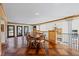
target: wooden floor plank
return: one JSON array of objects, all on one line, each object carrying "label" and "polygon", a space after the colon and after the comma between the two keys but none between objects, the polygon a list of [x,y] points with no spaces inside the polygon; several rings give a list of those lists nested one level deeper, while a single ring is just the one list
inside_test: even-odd
[{"label": "wooden floor plank", "polygon": [[[60,44],[55,45],[54,43],[54,45],[50,44],[49,43],[49,47],[44,48],[40,48],[37,54],[36,49],[27,48],[23,48],[15,49],[7,50],[7,53],[4,55],[12,56],[10,55],[14,56],[12,55],[17,56],[48,56],[46,55],[50,56],[74,56],[72,55],[77,56],[79,56],[79,52],[75,50],[70,48],[70,47]],[[46,54],[46,53],[47,53],[48,54]]]}]

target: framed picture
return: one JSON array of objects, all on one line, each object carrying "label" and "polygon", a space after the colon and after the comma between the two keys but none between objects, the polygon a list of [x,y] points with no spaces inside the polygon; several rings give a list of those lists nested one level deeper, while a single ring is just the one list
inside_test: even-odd
[{"label": "framed picture", "polygon": [[7,36],[8,38],[16,36],[15,35],[15,26],[13,25],[8,25],[7,28]]},{"label": "framed picture", "polygon": [[4,24],[1,24],[1,32],[4,32]]},{"label": "framed picture", "polygon": [[17,36],[22,36],[22,26],[17,26]]},{"label": "framed picture", "polygon": [[28,26],[24,26],[24,35],[26,35],[28,33],[29,29],[29,27]]}]

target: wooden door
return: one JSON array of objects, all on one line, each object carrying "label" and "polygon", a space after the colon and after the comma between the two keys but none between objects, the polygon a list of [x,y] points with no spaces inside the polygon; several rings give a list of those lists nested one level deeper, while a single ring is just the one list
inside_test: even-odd
[{"label": "wooden door", "polygon": [[49,41],[55,44],[56,44],[57,38],[57,31],[53,30],[52,30],[48,32],[49,37]]}]

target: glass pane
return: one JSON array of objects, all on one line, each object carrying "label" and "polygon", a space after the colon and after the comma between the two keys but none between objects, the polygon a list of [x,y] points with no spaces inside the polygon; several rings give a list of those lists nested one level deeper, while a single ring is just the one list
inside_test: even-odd
[{"label": "glass pane", "polygon": [[17,36],[22,36],[22,26],[17,26]]}]

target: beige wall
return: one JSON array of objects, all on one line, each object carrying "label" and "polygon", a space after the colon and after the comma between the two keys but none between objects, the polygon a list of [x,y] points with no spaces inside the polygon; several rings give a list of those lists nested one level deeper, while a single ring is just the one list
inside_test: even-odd
[{"label": "beige wall", "polygon": [[6,36],[7,24],[7,19],[6,15],[4,11],[4,9],[1,3],[0,5],[0,25],[3,24],[4,24],[4,32],[0,32],[1,36],[0,34],[1,38],[0,39],[2,43],[5,43],[5,41],[7,34]]},{"label": "beige wall", "polygon": [[[6,31],[7,27],[6,29],[7,25],[6,27],[7,23],[7,18],[4,12],[2,4],[0,4],[0,56],[1,54],[1,43],[5,43],[6,35]],[[4,24],[4,32],[1,32],[1,24]]]}]

